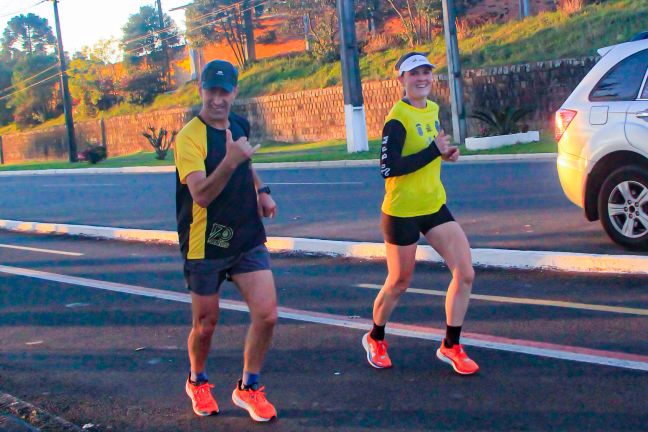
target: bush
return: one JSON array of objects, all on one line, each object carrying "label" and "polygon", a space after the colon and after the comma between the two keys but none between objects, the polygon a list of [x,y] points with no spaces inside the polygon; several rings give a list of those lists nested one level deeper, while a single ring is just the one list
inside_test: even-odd
[{"label": "bush", "polygon": [[480,136],[506,135],[520,132],[520,128],[528,130],[528,125],[518,125],[522,119],[535,111],[533,108],[515,108],[510,106],[500,111],[494,110],[476,110],[467,117],[477,119],[483,123],[483,127],[480,128]]},{"label": "bush", "polygon": [[96,164],[102,160],[106,159],[107,155],[106,149],[102,146],[98,145],[93,146],[89,147],[82,151],[79,155],[80,160],[86,160],[92,164]]},{"label": "bush", "polygon": [[149,142],[154,149],[156,153],[156,159],[161,160],[165,160],[168,152],[172,145],[178,132],[176,131],[172,131],[169,137],[167,130],[163,128],[160,128],[159,133],[156,133],[156,128],[150,125],[148,129],[150,133],[146,131],[142,133],[142,134]]},{"label": "bush", "polygon": [[264,33],[263,33],[256,38],[256,42],[260,43],[261,44],[271,44],[277,41],[277,35],[275,30],[270,30]]}]

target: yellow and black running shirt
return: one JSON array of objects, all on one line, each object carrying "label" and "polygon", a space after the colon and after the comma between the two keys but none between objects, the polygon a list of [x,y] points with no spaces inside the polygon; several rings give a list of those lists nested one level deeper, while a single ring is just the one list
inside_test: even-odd
[{"label": "yellow and black running shirt", "polygon": [[[216,129],[208,125],[199,117],[194,117],[178,134],[174,151],[176,168],[176,211],[180,248],[185,259],[218,259],[242,253],[266,242],[265,230],[258,212],[256,191],[250,161],[240,164],[234,172],[222,192],[205,209],[197,205],[193,200],[186,182],[186,176],[195,171],[204,171],[208,177],[222,161],[226,153],[225,138],[225,130]],[[244,118],[232,113],[229,118],[230,128],[234,141],[243,136],[250,137],[250,123]]]},{"label": "yellow and black running shirt", "polygon": [[434,141],[439,132],[439,105],[428,100],[425,108],[417,108],[402,100],[397,102],[388,115],[383,130],[381,152],[381,173],[385,181],[385,194],[382,206],[382,212],[388,215],[398,217],[413,217],[436,213],[446,201],[446,194],[440,178],[441,155]]}]

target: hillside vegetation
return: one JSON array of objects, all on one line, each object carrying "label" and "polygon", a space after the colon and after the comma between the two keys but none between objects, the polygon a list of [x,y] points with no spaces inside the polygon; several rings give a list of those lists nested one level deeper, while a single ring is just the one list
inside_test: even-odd
[{"label": "hillside vegetation", "polygon": [[[648,30],[648,1],[623,0],[611,1],[587,6],[580,11],[571,15],[559,11],[542,13],[523,20],[472,28],[463,28],[459,34],[459,44],[463,69],[516,64],[529,62],[596,55],[597,48],[627,41],[638,32]],[[341,83],[340,61],[324,65],[305,53],[260,61],[240,74],[240,97],[251,97],[335,86]],[[198,92],[194,82],[189,82],[175,92],[157,96],[152,104],[145,107],[123,103],[104,113],[107,117],[175,107],[186,107],[200,103]],[[394,77],[393,65],[403,53],[411,49],[402,45],[375,52],[363,54],[359,57],[362,80],[380,80]],[[429,44],[416,47],[416,50],[430,52],[429,57],[437,66],[437,72],[443,73],[446,63],[445,44],[442,35]],[[65,123],[62,116],[37,127],[39,129]],[[15,132],[15,125],[10,125],[0,129],[0,134]],[[74,120],[79,121],[88,119],[77,116]]]}]

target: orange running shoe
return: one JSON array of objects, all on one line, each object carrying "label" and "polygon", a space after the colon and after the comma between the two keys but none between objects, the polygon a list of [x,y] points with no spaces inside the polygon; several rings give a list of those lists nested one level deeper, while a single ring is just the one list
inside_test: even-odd
[{"label": "orange running shoe", "polygon": [[192,384],[188,379],[185,388],[187,395],[191,398],[193,410],[197,416],[207,416],[214,415],[219,413],[219,409],[216,401],[211,394],[211,389],[215,386],[204,381],[201,385]]},{"label": "orange running shoe", "polygon": [[232,394],[232,400],[235,405],[248,411],[249,415],[257,422],[265,422],[277,417],[277,413],[275,408],[266,398],[264,390],[265,387],[249,388],[243,388],[241,379],[239,380],[237,385]]},{"label": "orange running shoe", "polygon": [[456,373],[464,375],[470,375],[475,373],[479,370],[479,366],[467,356],[461,344],[454,344],[452,348],[447,348],[442,340],[441,346],[437,351],[437,357],[443,362],[451,365]]},{"label": "orange running shoe", "polygon": [[362,343],[367,353],[367,360],[372,367],[379,369],[392,367],[392,363],[387,353],[388,344],[384,340],[378,341],[371,338],[370,333],[366,333],[362,339]]}]

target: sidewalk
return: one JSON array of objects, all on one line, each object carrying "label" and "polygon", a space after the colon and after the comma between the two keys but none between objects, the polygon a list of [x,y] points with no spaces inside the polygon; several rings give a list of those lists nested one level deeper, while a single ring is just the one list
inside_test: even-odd
[{"label": "sidewalk", "polygon": [[[648,257],[625,255],[588,254],[550,251],[527,251],[517,250],[476,248],[471,250],[474,266],[501,268],[505,269],[542,270],[607,274],[623,274],[648,275]],[[147,230],[45,223],[5,220],[0,220],[0,229],[19,232],[42,234],[61,234],[81,236],[102,239],[175,244],[179,243],[176,231]],[[385,246],[381,243],[333,241],[333,240],[279,237],[268,237],[267,247],[273,252],[289,252],[334,255],[362,259],[385,259]],[[416,257],[419,262],[430,262],[441,263],[443,259],[429,246],[419,246]]]},{"label": "sidewalk", "polygon": [[[175,166],[162,166],[148,167],[143,166],[139,167],[109,168],[90,168],[10,171],[0,171],[0,177],[44,175],[71,174],[136,174],[169,173],[175,172]],[[368,160],[351,160],[308,162],[292,162],[258,163],[254,164],[255,169],[261,170],[270,169],[296,169],[321,168],[366,167],[378,167],[379,162],[378,158]],[[550,161],[556,159],[557,153],[541,153],[537,154],[519,154],[485,155],[462,156],[457,163],[474,163],[524,161]]]}]

